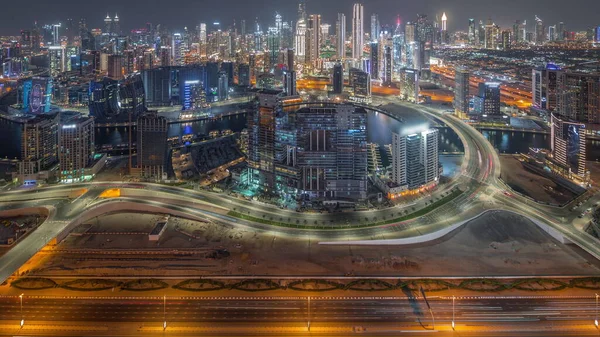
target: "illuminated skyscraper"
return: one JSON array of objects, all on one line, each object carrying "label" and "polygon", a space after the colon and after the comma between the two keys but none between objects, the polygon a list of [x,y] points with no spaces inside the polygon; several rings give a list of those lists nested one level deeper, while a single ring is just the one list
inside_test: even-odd
[{"label": "illuminated skyscraper", "polygon": [[184,65],[184,47],[182,35],[180,33],[176,33],[172,35],[171,57],[171,58],[173,65]]},{"label": "illuminated skyscraper", "polygon": [[336,94],[341,94],[343,91],[343,67],[341,63],[338,63],[334,65],[333,70],[332,83],[333,81],[333,93]]},{"label": "illuminated skyscraper", "polygon": [[321,16],[317,14],[310,14],[308,21],[306,35],[306,48],[307,52],[305,57],[307,62],[313,63],[320,57],[321,47],[320,34]]},{"label": "illuminated skyscraper", "polygon": [[544,67],[540,67],[532,69],[532,104],[534,108],[550,111],[550,112],[556,110],[557,98],[557,82],[560,70],[555,64],[548,64]]},{"label": "illuminated skyscraper", "polygon": [[295,45],[295,53],[298,59],[298,62],[304,63],[306,54],[306,31],[307,29],[306,14],[304,5],[301,3],[299,6],[299,10],[298,21],[296,22]]},{"label": "illuminated skyscraper", "polygon": [[356,3],[353,8],[352,31],[352,57],[357,60],[361,60],[363,55],[364,39],[364,9],[362,4]]},{"label": "illuminated skyscraper", "polygon": [[381,25],[380,23],[378,14],[372,14],[371,19],[371,20],[370,41],[374,41],[378,40],[380,33],[381,29]]},{"label": "illuminated skyscraper", "polygon": [[90,164],[94,156],[95,146],[94,119],[89,117],[81,117],[69,121],[61,126],[59,132],[58,157],[59,165],[60,181],[64,183],[80,182],[86,180],[85,168]]},{"label": "illuminated skyscraper", "polygon": [[430,129],[422,132],[408,135],[401,135],[397,133],[393,133],[392,138],[392,178],[394,182],[409,189],[415,189],[427,184],[436,183],[439,179],[439,160],[438,143],[439,131],[436,129]]},{"label": "illuminated skyscraper", "polygon": [[113,35],[118,36],[121,34],[120,26],[120,22],[119,18],[117,14],[115,14],[115,16],[113,20],[113,24],[112,33]]},{"label": "illuminated skyscraper", "polygon": [[472,46],[476,44],[476,39],[477,31],[474,19],[469,19],[468,26],[468,41],[471,46]]},{"label": "illuminated skyscraper", "polygon": [[50,46],[48,49],[49,63],[50,73],[52,77],[55,77],[66,70],[66,55],[65,48],[61,46],[57,45],[55,46]]},{"label": "illuminated skyscraper", "polygon": [[469,111],[469,104],[470,74],[468,68],[464,67],[457,67],[455,70],[455,91],[454,106],[457,117],[462,118],[466,117]]},{"label": "illuminated skyscraper", "polygon": [[150,178],[162,179],[165,169],[167,150],[167,141],[168,121],[162,116],[158,116],[155,114],[150,113],[139,117],[137,120],[137,165],[141,170],[142,176]]},{"label": "illuminated skyscraper", "polygon": [[535,16],[535,23],[536,21],[535,28],[535,40],[536,44],[543,44],[546,40],[546,34],[543,22],[539,17]]},{"label": "illuminated skyscraper", "polygon": [[392,82],[392,69],[393,67],[392,48],[388,45],[384,47],[383,60],[383,83],[387,85],[391,84]]},{"label": "illuminated skyscraper", "polygon": [[338,58],[343,59],[346,57],[345,40],[346,42],[346,16],[342,13],[338,13],[338,18],[336,24],[336,46],[337,54]]},{"label": "illuminated skyscraper", "polygon": [[479,83],[479,90],[478,94],[474,99],[474,112],[480,115],[492,116],[501,114],[500,109],[500,83],[494,82],[487,82],[483,83]]},{"label": "illuminated skyscraper", "polygon": [[374,41],[370,43],[370,67],[369,71],[372,79],[374,80],[378,80],[379,78],[380,59],[379,50],[379,43],[376,41]]}]

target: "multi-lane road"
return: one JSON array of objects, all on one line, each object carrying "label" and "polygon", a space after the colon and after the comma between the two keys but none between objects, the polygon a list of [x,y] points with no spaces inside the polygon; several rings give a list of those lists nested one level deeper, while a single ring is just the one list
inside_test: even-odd
[{"label": "multi-lane road", "polygon": [[160,326],[166,321],[169,329],[175,334],[186,328],[188,333],[209,332],[213,333],[226,332],[238,334],[262,334],[290,332],[301,332],[310,323],[311,331],[316,333],[329,331],[335,335],[344,335],[365,331],[368,335],[406,332],[402,334],[451,331],[451,322],[455,321],[455,330],[461,334],[477,331],[479,336],[512,333],[542,332],[547,336],[559,331],[567,334],[577,332],[581,333],[598,332],[593,327],[596,311],[594,296],[568,297],[546,297],[542,296],[520,297],[455,297],[428,297],[429,307],[422,297],[408,296],[388,297],[314,297],[231,297],[96,297],[66,298],[58,297],[38,298],[24,297],[22,307],[18,296],[0,297],[0,325],[4,325],[4,330],[0,334],[8,332],[10,325],[17,326],[22,318],[27,325],[84,324],[88,322],[100,322],[113,325],[113,331],[104,331],[109,335],[127,327],[127,323],[136,327],[137,333],[152,332],[152,327]]}]

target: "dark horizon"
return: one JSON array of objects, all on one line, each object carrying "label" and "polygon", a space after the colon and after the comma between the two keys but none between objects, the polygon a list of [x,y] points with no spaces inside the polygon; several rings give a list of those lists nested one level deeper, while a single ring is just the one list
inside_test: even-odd
[{"label": "dark horizon", "polygon": [[[107,13],[113,16],[118,12],[123,33],[135,28],[141,28],[148,22],[165,26],[172,30],[181,31],[186,26],[191,29],[201,22],[207,23],[209,29],[213,21],[219,21],[225,29],[235,21],[245,20],[249,32],[257,15],[262,27],[274,21],[275,12],[281,13],[284,21],[296,21],[298,1],[285,1],[265,0],[258,2],[235,0],[217,3],[194,2],[179,0],[172,0],[167,2],[157,1],[128,0],[126,5],[123,1],[111,0],[104,0],[101,6],[93,6],[94,15],[80,1],[70,0],[32,0],[27,2],[13,2],[8,8],[7,16],[0,20],[0,36],[18,35],[20,30],[32,28],[35,20],[40,24],[63,22],[70,18],[76,22],[85,17],[89,28],[103,28],[103,20]],[[466,30],[469,18],[486,21],[489,17],[503,28],[509,28],[515,20],[527,20],[529,30],[533,29],[535,14],[543,20],[546,27],[563,21],[568,31],[579,31],[600,25],[597,15],[600,10],[600,1],[590,0],[576,0],[567,6],[557,1],[522,0],[518,6],[519,12],[500,1],[457,0],[450,3],[440,0],[426,0],[418,2],[394,2],[387,0],[371,0],[363,3],[365,7],[365,32],[369,30],[371,13],[379,13],[381,25],[394,25],[399,14],[402,22],[414,20],[417,13],[427,14],[431,18],[446,12],[449,31]],[[333,31],[337,12],[346,13],[348,30],[351,23],[352,6],[355,0],[344,0],[333,2],[320,2],[309,0],[307,4],[307,13],[323,14],[323,22],[331,23]],[[562,5],[565,10],[556,10]]]}]

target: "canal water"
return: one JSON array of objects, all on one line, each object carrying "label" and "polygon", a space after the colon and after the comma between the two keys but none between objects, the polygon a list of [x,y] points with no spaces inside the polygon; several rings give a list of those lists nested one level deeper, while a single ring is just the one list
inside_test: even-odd
[{"label": "canal water", "polygon": [[[382,145],[391,144],[392,132],[397,132],[403,134],[411,134],[432,127],[438,128],[440,132],[439,143],[439,152],[444,153],[464,152],[463,146],[457,134],[451,129],[439,124],[437,120],[432,120],[410,108],[394,106],[394,112],[402,116],[403,122],[397,120],[380,113],[369,112],[367,122],[368,142],[376,143]],[[482,130],[482,134],[496,148],[499,153],[515,154],[528,152],[529,147],[550,149],[550,136],[543,134],[515,131]],[[220,131],[228,129],[236,133],[247,127],[246,114],[240,114],[219,119],[195,121],[190,123],[174,124],[169,124],[168,137],[182,136],[189,134],[195,134],[208,135],[210,131],[216,130]],[[111,154],[125,154],[127,150],[128,134],[126,127],[101,127],[96,129],[96,144],[100,147],[119,149],[113,150]],[[600,141],[594,140],[588,140],[587,147],[587,160],[600,161]],[[132,134],[135,142],[135,126]]]}]

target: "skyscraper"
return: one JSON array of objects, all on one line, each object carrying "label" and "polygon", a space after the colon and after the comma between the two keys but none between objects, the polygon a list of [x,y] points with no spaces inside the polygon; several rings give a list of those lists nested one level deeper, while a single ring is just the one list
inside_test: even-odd
[{"label": "skyscraper", "polygon": [[362,4],[356,3],[353,8],[352,31],[352,57],[357,60],[362,59],[364,42],[364,9]]},{"label": "skyscraper", "polygon": [[596,74],[569,72],[570,71],[562,71],[558,73],[557,84],[557,103],[556,112],[561,118],[579,122],[594,124],[600,123],[600,75]]},{"label": "skyscraper", "polygon": [[379,78],[380,56],[379,58],[379,43],[376,41],[374,41],[370,43],[370,74],[372,79],[374,80],[378,80]]},{"label": "skyscraper", "polygon": [[176,33],[172,35],[171,57],[171,61],[173,65],[180,65],[178,66],[184,65],[184,47],[182,35],[180,33]]},{"label": "skyscraper", "polygon": [[346,57],[345,41],[346,39],[346,16],[342,13],[338,13],[338,16],[336,24],[336,49],[338,58],[343,59]]},{"label": "skyscraper", "polygon": [[307,46],[306,61],[309,62],[314,62],[320,57],[321,47],[320,34],[320,30],[321,16],[317,14],[312,14],[309,16],[308,23],[306,33],[306,48]]},{"label": "skyscraper", "polygon": [[444,45],[445,44],[449,43],[449,37],[447,29],[447,17],[445,12],[444,12],[441,18],[442,23],[441,30],[440,35],[441,33],[441,41]]},{"label": "skyscraper", "polygon": [[586,145],[585,124],[569,120],[553,114],[551,116],[551,140],[552,160],[560,166],[563,174],[573,177],[572,175],[575,174],[581,178],[587,179],[588,173],[586,169]]},{"label": "skyscraper", "polygon": [[466,117],[469,111],[469,104],[470,74],[468,68],[464,67],[457,67],[455,70],[455,96],[454,101],[455,113],[457,117],[462,118]]},{"label": "skyscraper", "polygon": [[341,94],[343,91],[343,67],[341,63],[338,63],[334,65],[333,70],[332,83],[333,81],[333,93],[336,94]]},{"label": "skyscraper", "polygon": [[437,129],[431,129],[418,133],[407,135],[403,135],[394,132],[392,136],[392,178],[394,182],[400,186],[405,186],[409,189],[416,189],[431,183],[436,183],[439,179],[439,170],[438,135],[439,133]]},{"label": "skyscraper", "polygon": [[557,99],[557,82],[560,70],[556,65],[548,63],[545,67],[540,67],[532,69],[532,104],[535,108],[549,111],[553,111],[556,109]]},{"label": "skyscraper", "polygon": [[257,105],[255,110],[247,115],[248,121],[249,138],[248,147],[248,169],[249,183],[256,186],[266,192],[275,193],[275,168],[274,164],[275,156],[275,132],[276,122],[275,117],[277,112],[281,110],[281,101],[283,94],[281,91],[264,89],[257,93]]},{"label": "skyscraper", "polygon": [[478,91],[478,95],[474,98],[474,109],[475,113],[482,115],[492,116],[501,114],[500,109],[500,83],[494,82],[486,82],[484,83],[479,83]]},{"label": "skyscraper", "polygon": [[381,25],[380,23],[378,14],[372,14],[371,19],[371,24],[370,37],[371,41],[377,41],[379,37],[381,29]]},{"label": "skyscraper", "polygon": [[295,53],[298,59],[298,62],[305,63],[306,39],[307,30],[306,13],[302,2],[299,6],[299,13],[298,20],[296,23],[295,46]]},{"label": "skyscraper", "polygon": [[383,83],[387,85],[391,84],[392,82],[392,72],[393,64],[392,53],[392,49],[389,45],[384,47],[383,70]]},{"label": "skyscraper", "polygon": [[539,17],[535,16],[535,40],[536,44],[543,44],[546,40],[546,35],[545,28],[543,22]]},{"label": "skyscraper", "polygon": [[141,170],[142,176],[150,178],[162,179],[162,176],[165,171],[165,167],[167,151],[167,137],[168,125],[167,121],[163,116],[159,116],[150,113],[140,117],[137,121],[137,142],[138,146],[137,155],[137,165]]},{"label": "skyscraper", "polygon": [[469,19],[468,24],[468,39],[469,45],[473,46],[474,45],[476,44],[476,40],[477,32],[475,21],[474,19]]},{"label": "skyscraper", "polygon": [[85,168],[91,163],[95,150],[94,118],[82,117],[67,122],[60,127],[59,136],[58,155],[60,179],[64,183],[79,182],[85,180]]},{"label": "skyscraper", "polygon": [[52,77],[55,77],[66,70],[66,53],[65,48],[59,45],[52,45],[54,46],[49,46],[48,50],[49,62],[50,73]]}]

